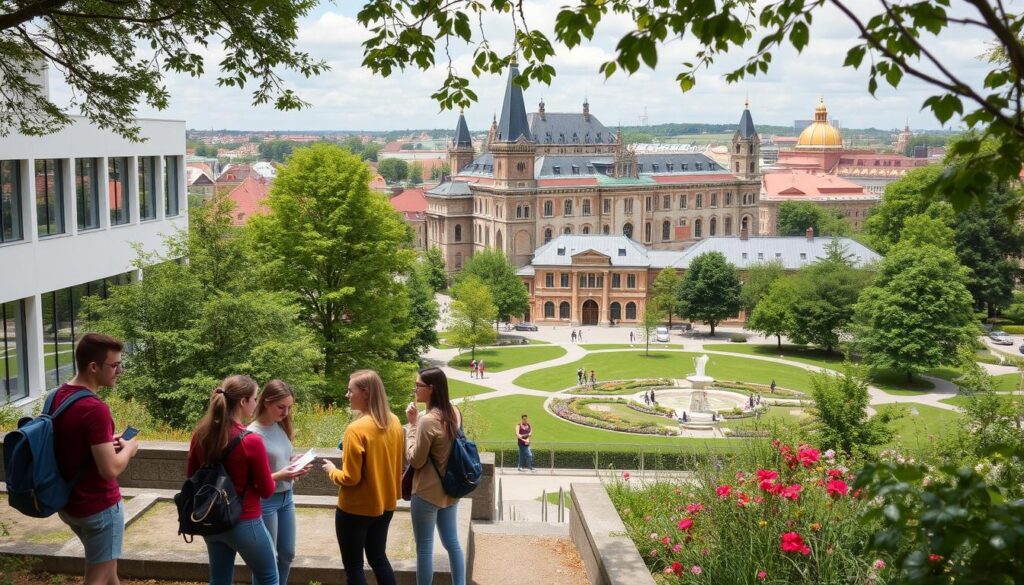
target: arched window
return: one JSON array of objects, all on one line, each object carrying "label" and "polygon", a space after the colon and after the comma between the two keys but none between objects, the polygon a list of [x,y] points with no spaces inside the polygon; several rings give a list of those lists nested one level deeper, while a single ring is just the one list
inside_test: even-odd
[{"label": "arched window", "polygon": [[610,308],[610,317],[612,321],[617,321],[621,320],[622,316],[621,304],[618,302],[612,302]]},{"label": "arched window", "polygon": [[488,225],[486,228],[485,226],[485,247],[490,247],[491,238],[490,237],[490,230]]},{"label": "arched window", "polygon": [[694,220],[693,231],[694,238],[702,238],[702,221],[703,220],[699,219]]},{"label": "arched window", "polygon": [[749,226],[749,217],[746,216],[742,218],[741,229],[744,230],[748,230]]},{"label": "arched window", "polygon": [[662,232],[661,236],[663,241],[667,241],[670,239],[671,223],[667,220],[662,223]]},{"label": "arched window", "polygon": [[517,206],[516,209],[516,218],[520,220],[523,216],[523,210],[522,206]]},{"label": "arched window", "polygon": [[454,230],[454,241],[457,242],[461,242],[462,240],[462,226],[460,225],[455,225]]},{"label": "arched window", "polygon": [[732,236],[732,217],[726,217],[724,221],[725,231],[725,236]]},{"label": "arched window", "polygon": [[566,234],[571,234],[572,232],[572,227],[570,226],[565,226],[563,230],[563,233]]},{"label": "arched window", "polygon": [[741,145],[737,143],[735,146],[735,150],[736,154],[738,154],[740,153]]},{"label": "arched window", "polygon": [[712,193],[711,196],[711,207],[717,207],[718,205],[718,194],[716,193]]},{"label": "arched window", "polygon": [[545,217],[549,217],[553,215],[553,202],[549,200],[543,201],[543,213]]},{"label": "arched window", "polygon": [[552,237],[552,229],[547,227],[544,231],[544,243],[547,243],[551,241]]},{"label": "arched window", "polygon": [[559,306],[559,319],[570,319],[570,302],[562,301]]},{"label": "arched window", "polygon": [[570,199],[566,199],[564,202],[564,216],[571,216],[573,212],[573,201]]},{"label": "arched window", "polygon": [[608,235],[610,234],[610,226],[608,225],[604,225],[602,230],[603,234]]},{"label": "arched window", "polygon": [[530,207],[531,206],[527,205],[525,206],[524,207],[524,218],[529,218],[530,216]]},{"label": "arched window", "polygon": [[586,225],[582,227],[582,233],[585,234],[590,234],[590,226],[588,225]]},{"label": "arched window", "polygon": [[709,236],[713,237],[717,235],[717,218],[712,217],[709,222]]},{"label": "arched window", "polygon": [[626,304],[626,320],[636,320],[637,310],[636,305],[633,301]]},{"label": "arched window", "polygon": [[544,318],[551,319],[555,318],[555,306],[553,301],[547,301],[544,306]]},{"label": "arched window", "polygon": [[623,225],[623,235],[628,238],[632,238],[633,234],[633,227],[631,223],[627,223]]}]

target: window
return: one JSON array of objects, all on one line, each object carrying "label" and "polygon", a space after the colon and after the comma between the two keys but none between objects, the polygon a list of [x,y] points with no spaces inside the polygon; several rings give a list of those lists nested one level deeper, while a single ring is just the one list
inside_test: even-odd
[{"label": "window", "polygon": [[695,199],[695,208],[700,209],[704,208],[703,207],[703,194],[701,193],[697,193]]},{"label": "window", "polygon": [[621,288],[621,275],[616,273],[611,275],[611,288],[617,289]]},{"label": "window", "polygon": [[547,319],[553,319],[555,316],[555,306],[553,302],[549,301],[544,304],[544,317]]},{"label": "window", "polygon": [[624,211],[627,215],[633,213],[633,198],[628,198],[624,200]]},{"label": "window", "polygon": [[180,211],[179,174],[179,159],[175,156],[165,156],[164,181],[165,207],[165,214],[169,217],[179,215]]},{"label": "window", "polygon": [[712,217],[709,222],[709,236],[713,237],[717,235],[717,218]]},{"label": "window", "polygon": [[626,320],[635,320],[637,312],[636,308],[636,304],[634,302],[630,302],[626,304]]},{"label": "window", "polygon": [[712,193],[711,196],[711,202],[710,204],[712,208],[717,208],[718,206],[718,194],[716,193]]},{"label": "window", "polygon": [[762,252],[758,252],[758,260],[763,260],[764,258],[764,253]]},{"label": "window", "polygon": [[517,206],[516,209],[516,218],[520,220],[523,216],[522,211],[522,206]]},{"label": "window", "polygon": [[584,234],[590,234],[590,226],[588,225],[584,225],[582,228],[581,233]]},{"label": "window", "polygon": [[526,166],[525,162],[517,162],[516,165],[516,170],[520,173],[521,173],[525,172],[526,168]]},{"label": "window", "polygon": [[570,304],[564,301],[559,304],[559,319],[570,319]]},{"label": "window", "polygon": [[555,175],[560,175],[561,173],[561,167],[557,165],[556,165],[552,167],[553,173]]},{"label": "window", "polygon": [[564,206],[564,211],[563,216],[572,216],[573,212],[573,201],[570,199],[566,199],[563,204]]},{"label": "window", "polygon": [[627,284],[626,289],[636,289],[636,274],[627,274]]},{"label": "window", "polygon": [[[3,393],[0,397],[0,402],[7,403],[26,397],[29,393],[28,376],[18,374],[28,372],[25,329],[26,319],[23,299],[0,304],[0,348],[4,351],[0,358],[0,389]],[[4,163],[12,162],[16,165],[17,161],[4,161]]]},{"label": "window", "polygon": [[462,226],[460,225],[455,225],[454,230],[454,241],[457,242],[461,242],[462,240]]},{"label": "window", "polygon": [[679,208],[682,209],[687,209],[688,205],[688,198],[687,194],[680,194],[679,199]]},{"label": "window", "polygon": [[688,169],[688,163],[680,163],[680,167],[681,171],[687,171]]},{"label": "window", "polygon": [[580,173],[580,167],[576,165],[572,165],[571,170],[573,175],[579,175]]},{"label": "window", "polygon": [[93,158],[74,159],[77,214],[77,223],[79,231],[100,228],[99,207],[99,184],[98,175],[99,159]]},{"label": "window", "polygon": [[552,229],[550,228],[546,228],[544,232],[544,243],[547,243],[551,241],[552,237]]},{"label": "window", "polygon": [[649,212],[652,211],[652,197],[648,196],[645,199],[645,210]]},{"label": "window", "polygon": [[659,165],[655,163],[656,164],[652,164],[652,173],[658,173],[659,171]]},{"label": "window", "polygon": [[608,225],[604,225],[602,228],[602,233],[605,235],[609,235],[610,233],[610,226]]},{"label": "window", "polygon": [[525,206],[524,207],[524,218],[529,218],[530,216],[530,207],[531,206],[527,205]]},{"label": "window", "polygon": [[582,202],[582,208],[581,212],[583,216],[591,216],[591,203],[590,199],[584,199]]},{"label": "window", "polygon": [[732,234],[732,218],[730,217],[726,217],[725,220],[725,235],[727,236],[731,236]]},{"label": "window", "polygon": [[645,242],[650,242],[652,237],[652,229],[651,222],[645,222]]},{"label": "window", "polygon": [[609,198],[605,198],[603,201],[603,212],[607,214],[607,213],[611,213],[611,201],[613,201]]},{"label": "window", "polygon": [[702,170],[703,170],[703,163],[701,162],[696,162],[695,165],[695,170],[699,171]]},{"label": "window", "polygon": [[666,170],[669,172],[673,172],[674,170],[674,163],[666,163]]},{"label": "window", "polygon": [[671,205],[671,196],[669,195],[664,195],[662,199],[662,209],[666,210],[670,209]]},{"label": "window", "polygon": [[550,288],[554,288],[554,273],[545,273],[545,287]]},{"label": "window", "polygon": [[671,223],[668,221],[664,221],[662,225],[662,241],[667,241],[670,239]]},{"label": "window", "polygon": [[731,206],[732,204],[732,193],[730,192],[726,192],[724,196],[724,205],[727,206]]},{"label": "window", "polygon": [[549,200],[543,201],[543,213],[544,217],[551,217],[553,214],[553,202]]},{"label": "window", "polygon": [[157,218],[156,202],[155,198],[156,194],[156,171],[157,157],[140,157],[138,160],[138,191],[140,211],[140,219],[145,220]]},{"label": "window", "polygon": [[570,288],[570,275],[567,273],[561,273],[560,278],[560,286],[563,288]]},{"label": "window", "polygon": [[698,239],[702,237],[702,219],[695,219],[693,227],[693,236]]},{"label": "window", "polygon": [[800,253],[800,259],[802,260],[806,260],[807,258],[807,254],[805,253]]},{"label": "window", "polygon": [[626,223],[623,227],[623,235],[627,237],[628,238],[632,238],[633,234],[633,227],[631,223]]},{"label": "window", "polygon": [[622,316],[621,304],[618,302],[612,302],[610,308],[610,317],[613,321],[617,321],[621,320]]},{"label": "window", "polygon": [[572,233],[572,226],[565,226],[562,233],[567,235]]},{"label": "window", "polygon": [[23,239],[22,200],[22,188],[20,178],[20,166],[19,161],[0,161],[0,243],[15,241]]},{"label": "window", "polygon": [[129,192],[128,185],[128,171],[130,163],[127,157],[108,158],[108,185],[109,191],[108,195],[110,206],[110,225],[122,225],[130,222]]},{"label": "window", "polygon": [[42,237],[65,233],[64,221],[63,186],[63,161],[52,159],[36,159],[35,164],[36,198],[38,235]]},{"label": "window", "polygon": [[748,254],[747,252],[743,252],[741,253],[741,257],[743,260],[747,260],[748,258]]}]

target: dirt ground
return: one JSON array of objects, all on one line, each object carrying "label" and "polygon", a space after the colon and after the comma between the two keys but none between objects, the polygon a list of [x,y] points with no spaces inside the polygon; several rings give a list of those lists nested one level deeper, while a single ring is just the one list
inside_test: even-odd
[{"label": "dirt ground", "polygon": [[571,541],[565,538],[484,534],[477,534],[473,585],[521,585],[525,583],[556,583],[560,585],[588,585],[588,580],[581,560]]}]

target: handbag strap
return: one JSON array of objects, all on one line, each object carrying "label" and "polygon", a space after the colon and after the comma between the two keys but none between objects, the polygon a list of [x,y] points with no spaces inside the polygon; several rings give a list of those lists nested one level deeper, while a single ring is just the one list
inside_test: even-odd
[{"label": "handbag strap", "polygon": [[[223,465],[223,464],[234,449],[241,443],[243,439],[252,432],[247,430],[241,430],[228,444],[222,452],[220,458],[216,463]],[[238,494],[239,500],[242,500],[248,487],[251,482],[247,481],[242,487],[241,492]]]},{"label": "handbag strap", "polygon": [[[449,460],[451,451],[454,450],[457,439],[464,437],[463,418],[461,412],[458,408],[453,406],[453,409],[458,413],[459,421],[459,427],[456,435],[453,439],[449,455]],[[432,455],[427,455],[438,476],[439,480],[443,482],[443,477]]]}]

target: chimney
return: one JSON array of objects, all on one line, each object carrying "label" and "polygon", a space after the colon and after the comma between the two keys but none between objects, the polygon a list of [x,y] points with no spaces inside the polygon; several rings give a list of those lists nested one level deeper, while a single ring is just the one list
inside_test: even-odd
[{"label": "chimney", "polygon": [[747,228],[743,227],[740,231],[739,237],[741,241],[745,241],[749,239],[749,233]]},{"label": "chimney", "polygon": [[589,103],[586,97],[583,104],[583,113],[585,122],[590,122],[590,116]]},{"label": "chimney", "polygon": [[806,230],[806,237],[808,242],[813,242],[814,238],[814,228],[809,226]]}]

